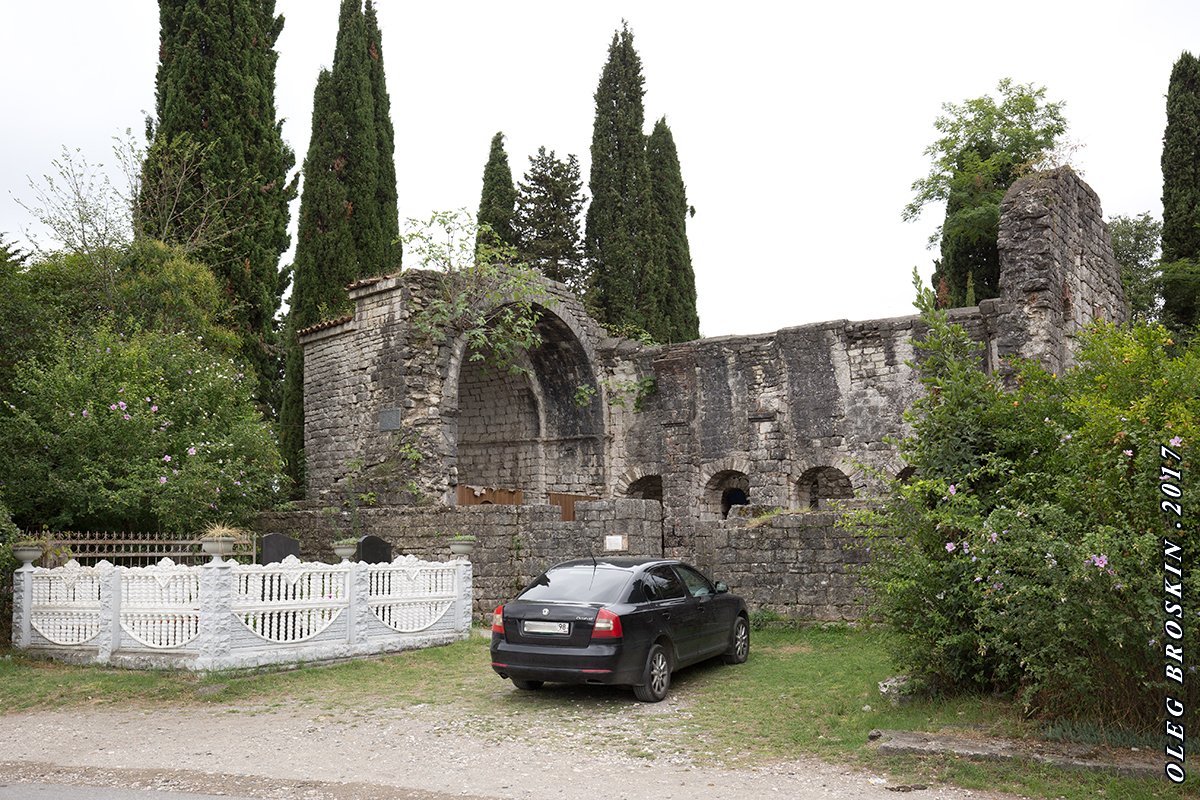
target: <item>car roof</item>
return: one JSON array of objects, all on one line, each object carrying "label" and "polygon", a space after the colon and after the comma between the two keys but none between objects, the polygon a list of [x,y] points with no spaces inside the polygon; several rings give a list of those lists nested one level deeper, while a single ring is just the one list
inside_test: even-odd
[{"label": "car roof", "polygon": [[549,568],[549,570],[582,566],[599,566],[632,571],[648,565],[661,564],[675,564],[682,563],[675,559],[671,559],[659,557],[602,556],[601,556],[576,559],[559,563]]}]

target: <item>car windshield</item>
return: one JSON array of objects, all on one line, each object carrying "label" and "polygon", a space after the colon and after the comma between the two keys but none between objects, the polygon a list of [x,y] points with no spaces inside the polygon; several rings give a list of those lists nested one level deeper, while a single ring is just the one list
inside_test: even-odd
[{"label": "car windshield", "polygon": [[542,575],[519,595],[518,599],[537,602],[561,601],[587,603],[614,603],[623,599],[623,592],[631,574],[624,570],[586,564],[552,569]]}]

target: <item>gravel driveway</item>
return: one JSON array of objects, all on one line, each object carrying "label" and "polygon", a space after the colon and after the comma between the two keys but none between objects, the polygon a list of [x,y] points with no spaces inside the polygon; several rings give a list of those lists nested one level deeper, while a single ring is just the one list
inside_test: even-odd
[{"label": "gravel driveway", "polygon": [[451,705],[329,712],[315,709],[193,707],[118,709],[109,706],[15,713],[0,716],[0,774],[8,785],[21,781],[74,785],[138,787],[262,798],[304,798],[314,800],[377,800],[463,798],[560,798],[564,800],[618,800],[622,798],[757,800],[774,797],[802,800],[850,798],[1003,798],[1007,795],[952,789],[919,789],[908,794],[889,777],[805,759],[754,767],[713,767],[707,755],[642,735],[623,737],[621,731],[637,729],[640,717],[681,712],[670,700],[656,705],[634,704],[594,726],[566,706],[559,719],[497,719]]}]

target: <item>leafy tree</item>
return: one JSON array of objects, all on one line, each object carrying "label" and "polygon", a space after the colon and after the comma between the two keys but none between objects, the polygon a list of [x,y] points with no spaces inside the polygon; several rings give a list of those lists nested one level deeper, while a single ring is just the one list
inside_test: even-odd
[{"label": "leafy tree", "polygon": [[660,311],[665,321],[663,335],[666,341],[689,341],[699,338],[699,326],[696,305],[695,281],[686,229],[686,218],[695,211],[687,203],[685,186],[672,133],[664,117],[655,124],[647,144],[647,158],[657,220],[661,226],[663,266],[665,283]]},{"label": "leafy tree", "polygon": [[1004,79],[998,83],[999,100],[987,95],[958,104],[946,103],[934,124],[941,136],[924,151],[933,161],[929,174],[913,183],[914,198],[905,208],[902,217],[907,221],[917,218],[927,204],[941,201],[947,204],[945,221],[931,240],[941,238],[941,254],[932,281],[936,288],[945,277],[952,305],[961,306],[965,303],[968,276],[972,276],[975,293],[978,301],[999,295],[999,261],[997,245],[1000,203],[1006,191],[1020,175],[1052,154],[1067,129],[1062,102],[1047,103],[1045,88]]},{"label": "leafy tree", "polygon": [[661,320],[660,308],[663,284],[658,230],[645,151],[643,95],[644,85],[640,59],[633,45],[633,34],[626,24],[613,36],[595,96],[596,107],[591,148],[591,168],[589,187],[592,200],[586,213],[584,247],[592,284],[588,299],[591,308],[603,322],[613,325],[634,325],[657,335]]},{"label": "leafy tree", "polygon": [[1159,243],[1163,225],[1146,211],[1134,217],[1119,215],[1110,219],[1108,223],[1115,259],[1120,268],[1122,283],[1134,319],[1153,322],[1158,316],[1161,300],[1161,277],[1159,257]]},{"label": "leafy tree", "polygon": [[15,376],[16,390],[0,409],[0,437],[8,444],[0,453],[0,501],[8,504],[18,522],[27,527],[157,530],[193,534],[209,521],[248,522],[252,514],[270,502],[282,480],[274,437],[252,401],[253,380],[241,374],[229,359],[212,354],[188,333],[167,334],[143,329],[124,334],[105,324],[88,332],[57,338],[46,358],[21,364]]},{"label": "leafy tree", "polygon": [[536,157],[529,157],[530,166],[518,188],[517,205],[513,222],[521,259],[550,279],[565,283],[578,293],[583,291],[586,285],[583,264],[579,219],[584,202],[579,166],[576,156],[570,154],[565,162],[557,159],[553,150],[547,153],[545,147],[539,147]]},{"label": "leafy tree", "polygon": [[295,336],[298,330],[351,310],[346,286],[360,278],[398,269],[401,255],[397,210],[393,131],[383,69],[382,43],[372,3],[364,11],[360,0],[342,0],[332,69],[320,72],[314,94],[311,142],[305,159],[297,247],[293,268],[294,282],[289,318],[284,333],[287,351],[283,397],[280,415],[280,434],[285,460],[297,491],[303,486],[303,355]]},{"label": "leafy tree", "polygon": [[1200,324],[1200,59],[1185,50],[1172,68],[1167,96],[1167,123],[1164,135],[1162,156],[1163,190],[1162,256],[1163,262],[1163,319],[1166,324],[1178,330],[1192,328]]},{"label": "leafy tree", "polygon": [[[278,268],[279,255],[288,247],[288,202],[294,195],[296,182],[287,180],[295,158],[282,139],[274,103],[276,53],[274,49],[284,20],[275,15],[273,0],[219,4],[180,0],[160,0],[160,60],[156,80],[156,114],[146,127],[150,145],[145,163],[143,187],[156,187],[163,162],[195,147],[201,162],[178,187],[177,208],[185,210],[160,233],[168,243],[186,243],[193,232],[212,224],[195,218],[214,209],[204,198],[223,197],[218,227],[236,228],[236,232],[197,249],[196,258],[211,267],[234,303],[235,321],[243,340],[242,356],[257,374],[259,399],[273,408],[278,401],[275,317],[285,285]],[[145,192],[138,201],[144,219],[161,219],[161,206]]]},{"label": "leafy tree", "polygon": [[485,230],[489,230],[499,244],[515,247],[517,239],[514,229],[514,215],[517,196],[503,143],[504,136],[502,132],[497,132],[492,138],[488,157],[483,174],[483,184],[478,215],[478,224]]}]

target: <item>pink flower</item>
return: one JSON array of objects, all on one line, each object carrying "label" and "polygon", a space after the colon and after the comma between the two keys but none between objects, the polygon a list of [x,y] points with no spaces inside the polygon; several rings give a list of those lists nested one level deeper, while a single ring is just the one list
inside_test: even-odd
[{"label": "pink flower", "polygon": [[117,406],[120,410],[125,411],[127,408],[127,404],[123,401],[118,401]]},{"label": "pink flower", "polygon": [[110,410],[114,410],[113,411],[117,410],[117,405],[115,404],[113,404],[109,406]]},{"label": "pink flower", "polygon": [[988,538],[991,543],[996,543],[998,539],[998,534],[993,531]]},{"label": "pink flower", "polygon": [[1128,457],[1132,457],[1133,455],[1133,451],[1129,449],[1127,449],[1122,451],[1124,456]]},{"label": "pink flower", "polygon": [[89,413],[87,409],[83,409],[85,410],[82,410],[81,415],[84,417],[88,417]]},{"label": "pink flower", "polygon": [[166,484],[168,480],[166,476],[160,476],[158,480],[159,484]]},{"label": "pink flower", "polygon": [[190,456],[195,456],[197,451],[196,451],[195,447],[189,447],[187,450],[187,454]]},{"label": "pink flower", "polygon": [[1183,440],[1180,436],[1174,436],[1169,442],[1173,447],[1177,447],[1181,445]]},{"label": "pink flower", "polygon": [[123,415],[123,419],[127,421],[131,419],[131,416],[127,413]]},{"label": "pink flower", "polygon": [[149,408],[152,413],[156,413],[158,409],[158,405],[153,405]]},{"label": "pink flower", "polygon": [[953,542],[948,542],[944,545],[947,552],[954,552],[956,548],[956,544]]},{"label": "pink flower", "polygon": [[957,484],[951,484],[949,487],[948,491],[951,496],[955,495],[957,490],[956,485]]},{"label": "pink flower", "polygon": [[172,458],[169,454],[162,456],[162,460],[165,462],[171,462]]}]

